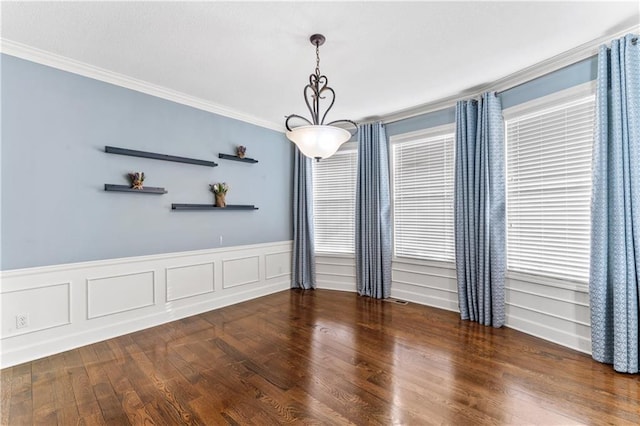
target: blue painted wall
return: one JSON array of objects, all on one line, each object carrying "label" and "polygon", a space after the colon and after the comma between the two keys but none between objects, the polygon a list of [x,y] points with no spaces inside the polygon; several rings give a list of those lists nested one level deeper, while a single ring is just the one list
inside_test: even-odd
[{"label": "blue painted wall", "polygon": [[[291,174],[293,154],[292,144],[281,133],[203,111],[137,92],[1,54],[2,115],[1,146],[1,270],[75,262],[288,240],[292,239],[291,213],[292,195]],[[231,187],[227,197],[228,204],[256,204],[260,211],[172,212],[170,203],[214,203],[207,184],[226,180]],[[104,153],[105,145],[211,160],[220,164],[215,168],[108,154]],[[165,187],[169,194],[159,195],[104,192],[104,183],[127,184],[126,174],[132,171],[145,171],[145,185]],[[236,145],[248,146],[247,156],[258,159],[255,165],[217,159],[218,152],[233,153]]]},{"label": "blue painted wall", "polygon": [[[507,108],[581,84],[594,80],[597,76],[597,57],[594,56],[551,73],[504,91],[500,93],[503,109]],[[436,111],[387,124],[387,135],[392,136],[455,122],[455,106],[442,110]]]},{"label": "blue painted wall", "polygon": [[581,84],[597,79],[597,55],[556,71],[507,90],[501,93],[502,105],[504,109],[541,97]]},{"label": "blue painted wall", "polygon": [[439,126],[455,122],[455,107],[451,107],[446,109],[420,115],[406,119],[397,121],[386,125],[387,135],[390,136],[407,133],[415,131]]},{"label": "blue painted wall", "polygon": [[[2,270],[73,262],[287,240],[291,239],[291,176],[293,148],[283,134],[105,83],[0,54],[2,68],[1,229],[0,266]],[[512,106],[595,79],[597,60],[593,57],[505,91],[501,95],[504,109]],[[255,204],[261,209],[253,212],[177,212],[169,210],[171,203],[213,203],[207,184],[225,180],[232,186],[227,198],[229,204]],[[214,168],[105,154],[104,145],[109,145],[217,161],[221,166]],[[455,122],[455,108],[449,108],[388,124],[387,131],[390,136]],[[144,171],[147,177],[145,185],[165,187],[170,193],[161,196],[103,192],[103,183],[126,184],[126,174],[131,171]],[[241,144],[248,147],[248,156],[259,159],[259,164],[251,165],[216,159],[219,152],[233,153],[234,146]]]}]

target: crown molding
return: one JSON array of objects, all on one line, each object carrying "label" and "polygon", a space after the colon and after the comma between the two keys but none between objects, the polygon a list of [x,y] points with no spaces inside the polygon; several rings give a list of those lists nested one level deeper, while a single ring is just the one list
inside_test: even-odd
[{"label": "crown molding", "polygon": [[54,68],[90,78],[150,95],[184,105],[273,130],[284,133],[284,126],[246,114],[212,102],[180,92],[98,67],[63,56],[0,37],[0,52],[9,55]]},{"label": "crown molding", "polygon": [[454,95],[432,102],[405,109],[378,117],[371,117],[364,120],[367,121],[381,120],[386,124],[453,107],[457,101],[467,98],[476,96],[484,92],[491,91],[501,92],[520,85],[596,55],[600,46],[627,34],[640,32],[640,25],[635,25],[600,37],[524,69],[511,74],[493,82],[477,86],[460,92]]},{"label": "crown molding", "polygon": [[[243,113],[212,102],[104,69],[7,39],[0,38],[0,52],[23,59],[133,90],[185,105],[280,132],[285,133],[284,126]],[[431,102],[379,116],[363,118],[360,122],[381,121],[387,124],[452,107],[459,100],[475,96],[487,91],[504,91],[596,55],[600,46],[629,33],[640,32],[640,25],[635,25],[600,37],[541,62],[492,82],[464,90],[454,95]]]}]

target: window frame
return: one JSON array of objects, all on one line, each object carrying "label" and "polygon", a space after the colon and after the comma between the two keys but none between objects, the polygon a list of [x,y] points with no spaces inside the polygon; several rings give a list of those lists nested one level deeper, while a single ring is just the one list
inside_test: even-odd
[{"label": "window frame", "polygon": [[508,158],[507,123],[511,120],[540,112],[546,110],[556,108],[591,97],[595,97],[596,89],[596,81],[592,80],[578,85],[507,108],[503,110],[504,128],[505,137],[504,144],[505,177],[505,247],[507,260],[505,274],[505,278],[525,282],[581,292],[588,292],[588,284],[580,280],[566,277],[562,278],[536,274],[528,272],[510,270],[508,261],[509,233],[508,229],[509,219],[508,214],[509,208],[508,189],[510,177],[507,173],[509,169],[507,164]]},{"label": "window frame", "polygon": [[[455,270],[455,228],[453,233],[454,255],[454,259],[450,261],[396,255],[396,234],[395,211],[395,189],[396,172],[394,152],[393,148],[396,145],[408,142],[413,142],[417,139],[427,139],[453,135],[454,140],[453,147],[454,187],[455,185],[455,157],[456,153],[455,146],[455,122],[445,124],[395,135],[389,137],[389,155],[391,207],[392,247],[392,262],[429,266],[438,268]],[[454,219],[454,227],[455,225],[455,216]],[[452,205],[452,211],[454,206]]]}]

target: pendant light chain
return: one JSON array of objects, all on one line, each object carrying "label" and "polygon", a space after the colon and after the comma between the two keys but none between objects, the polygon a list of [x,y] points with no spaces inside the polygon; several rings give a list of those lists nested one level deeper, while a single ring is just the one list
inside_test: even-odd
[{"label": "pendant light chain", "polygon": [[320,71],[319,66],[320,62],[319,49],[319,45],[320,44],[316,43],[316,67],[315,71],[316,75],[320,76]]}]

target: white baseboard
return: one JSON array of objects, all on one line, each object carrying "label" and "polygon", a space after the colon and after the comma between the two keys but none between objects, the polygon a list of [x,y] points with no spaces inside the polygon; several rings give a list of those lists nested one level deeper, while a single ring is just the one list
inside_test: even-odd
[{"label": "white baseboard", "polygon": [[[0,302],[2,309],[0,328],[0,366],[3,368],[197,314],[288,289],[291,282],[291,241],[148,256],[5,271],[1,273]],[[28,315],[28,326],[16,329],[16,315]]]}]

